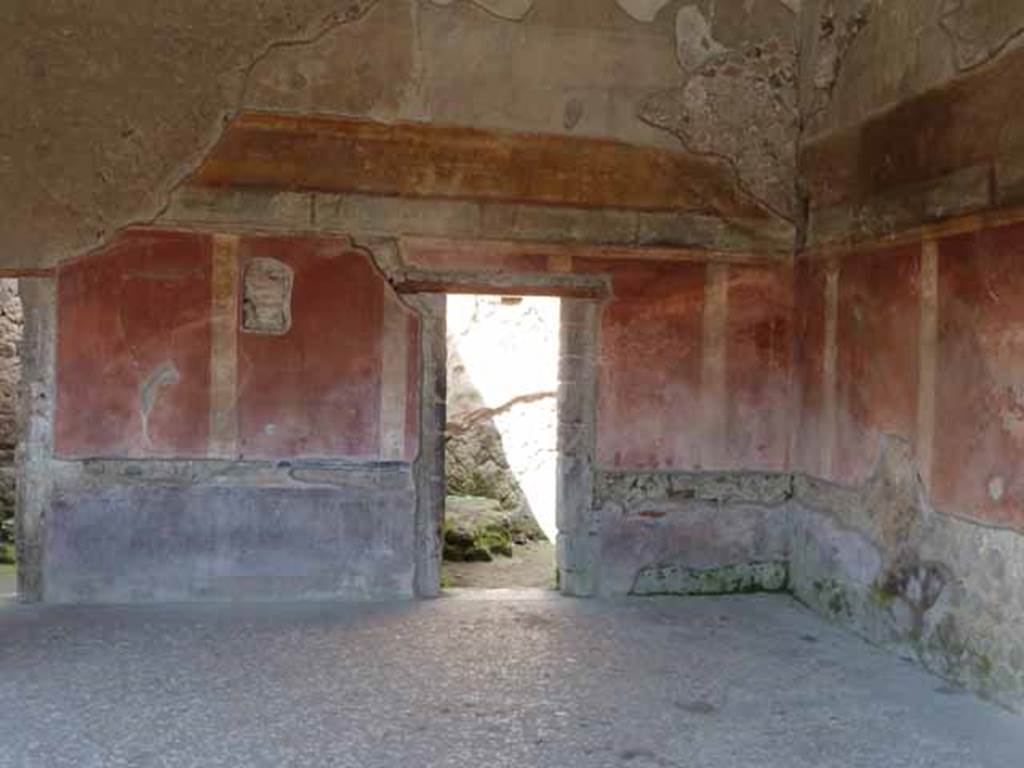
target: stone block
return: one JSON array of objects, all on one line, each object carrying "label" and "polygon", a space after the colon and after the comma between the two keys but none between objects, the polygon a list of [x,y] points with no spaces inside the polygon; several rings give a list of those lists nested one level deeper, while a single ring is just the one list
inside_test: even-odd
[{"label": "stone block", "polygon": [[780,255],[789,252],[792,247],[794,232],[792,225],[784,220],[753,220],[691,214],[645,212],[638,215],[637,244],[643,246],[685,247],[746,253],[757,253],[769,261],[776,252]]},{"label": "stone block", "polygon": [[945,176],[930,183],[925,194],[925,216],[930,219],[941,219],[984,209],[996,201],[990,200],[991,173],[990,168],[987,164],[965,168]]},{"label": "stone block", "polygon": [[599,537],[588,534],[568,535],[559,533],[556,543],[556,555],[559,573],[559,586],[562,593],[569,596],[586,597],[594,595],[596,590],[598,547],[599,549]]},{"label": "stone block", "polygon": [[316,226],[321,229],[356,234],[374,234],[430,236],[452,238],[480,236],[480,207],[474,202],[428,199],[405,199],[397,197],[378,197],[358,194],[340,195],[317,194],[316,199]]},{"label": "stone block", "polygon": [[173,197],[168,208],[161,217],[161,221],[169,222],[253,225],[262,228],[307,229],[311,224],[313,194],[252,189],[232,189],[186,185],[180,188]]},{"label": "stone block", "polygon": [[680,565],[655,566],[642,569],[638,574],[632,591],[633,595],[714,595],[759,592],[777,592],[785,590],[788,585],[788,564],[785,560],[765,563],[743,563],[706,569],[696,569]]},{"label": "stone block", "polygon": [[[786,562],[789,557],[790,518],[786,506],[773,508],[746,504],[723,506],[714,502],[669,499],[665,500],[636,501],[624,504],[605,502],[601,530],[601,568],[600,591],[602,595],[623,595],[633,593],[639,582],[644,590],[657,582],[657,573],[671,574],[681,586],[684,574],[697,581],[702,580],[701,573],[719,571],[718,584],[728,583],[726,576],[732,573],[732,583],[739,587],[751,581],[750,573],[740,578],[740,570],[757,564]],[[765,584],[773,583],[765,572]]]},{"label": "stone block", "polygon": [[558,473],[556,511],[556,523],[559,531],[574,534],[586,528],[586,512],[590,509],[591,491],[591,464],[588,457],[576,457],[560,456],[558,462]]},{"label": "stone block", "polygon": [[637,213],[630,211],[621,211],[605,209],[584,209],[519,205],[486,204],[482,208],[481,235],[489,239],[561,242],[584,242],[590,244],[633,244],[635,236]]}]

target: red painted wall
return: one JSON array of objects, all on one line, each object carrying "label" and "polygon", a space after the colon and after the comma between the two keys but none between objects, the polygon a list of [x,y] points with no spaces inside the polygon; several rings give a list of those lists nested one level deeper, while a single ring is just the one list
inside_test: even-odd
[{"label": "red painted wall", "polygon": [[920,309],[918,283],[920,264],[920,245],[863,253],[842,261],[839,274],[837,328],[837,410],[834,479],[853,484],[866,478],[875,464],[881,434],[914,435],[916,425],[918,360]]},{"label": "red painted wall", "polygon": [[57,397],[54,441],[57,454],[70,457],[107,456],[203,456],[206,451],[209,423],[210,305],[210,240],[207,236],[168,232],[133,232],[120,237],[104,252],[69,263],[60,269],[58,287]]},{"label": "red painted wall", "polygon": [[[134,229],[104,251],[62,266],[58,275],[58,310],[56,452],[65,457],[205,457],[210,453],[211,307],[212,235]],[[409,460],[418,448],[419,328],[414,314],[403,307],[364,253],[352,250],[343,241],[327,239],[244,237],[238,243],[239,308],[245,264],[253,257],[272,257],[294,269],[291,330],[281,336],[242,332],[239,316],[237,336],[237,455],[252,458],[342,458],[367,461],[395,457],[381,455],[382,349],[383,309],[404,314],[403,359],[397,369],[403,376],[397,419],[400,450]]]},{"label": "red painted wall", "polygon": [[[720,350],[705,349],[705,311],[710,267],[703,263],[576,259],[575,270],[611,274],[614,295],[603,308],[600,333],[597,428],[597,462],[603,467],[627,469],[749,469],[783,470],[788,466],[792,321],[792,272],[788,267],[727,266],[725,316]],[[709,397],[705,361],[707,355],[720,355],[724,363],[724,390]]]},{"label": "red painted wall", "polygon": [[[709,265],[705,262],[622,257],[622,249],[599,249],[580,257],[577,248],[547,248],[542,256],[525,246],[416,240],[404,243],[403,253],[411,265],[437,273],[450,269],[519,273],[558,271],[609,276],[612,294],[602,306],[599,351],[596,459],[601,467],[621,469],[744,469],[783,470],[789,467],[793,341],[793,270],[787,266]],[[705,309],[710,269],[725,270],[724,312],[715,350],[705,348]],[[721,362],[714,384],[705,381],[710,354]]]},{"label": "red painted wall", "polygon": [[948,238],[939,245],[939,334],[936,400],[937,424],[934,447],[933,495],[940,507],[988,521],[1024,527],[1024,268],[1024,224]]},{"label": "red painted wall", "polygon": [[827,320],[829,309],[826,298],[829,267],[823,260],[801,261],[797,266],[795,300],[797,320],[795,346],[798,363],[794,375],[798,406],[793,422],[795,468],[806,473],[847,484],[862,483],[870,474],[876,461],[882,435],[889,434],[913,439],[916,432],[920,309],[920,245],[912,245],[851,254],[832,260],[837,279],[835,317],[833,413],[829,413],[826,366],[828,361]]},{"label": "red painted wall", "polygon": [[239,253],[241,273],[251,258],[270,257],[289,265],[294,271],[291,330],[284,335],[242,333],[239,340],[238,371],[238,412],[241,455],[248,458],[331,457],[374,458],[379,450],[378,436],[382,310],[385,283],[362,256],[336,241],[262,238],[243,240]]},{"label": "red painted wall", "polygon": [[727,377],[724,447],[725,467],[773,470],[787,469],[789,461],[789,437],[791,404],[790,377],[792,359],[793,297],[793,274],[789,268],[733,266],[729,270],[726,354]]},{"label": "red painted wall", "polygon": [[642,262],[586,260],[587,270],[612,273],[614,297],[606,304],[601,319],[598,381],[597,460],[601,466],[620,468],[668,468],[689,466],[699,461],[702,322],[706,266],[702,264],[665,264]]},{"label": "red painted wall", "polygon": [[[987,522],[1024,528],[1024,269],[1024,225],[1011,225],[942,238],[936,242],[938,283],[937,336],[934,352],[935,379],[931,461],[921,474],[931,478],[931,500],[941,510]],[[798,263],[795,294],[797,321],[796,345],[799,410],[793,424],[798,469],[846,484],[861,483],[872,470],[884,434],[909,440],[920,460],[928,458],[927,432],[918,434],[921,364],[930,353],[922,333],[922,245],[914,244],[837,255],[839,275],[836,348],[835,436],[828,445],[824,363],[826,347],[825,263],[819,261]],[[833,472],[825,471],[820,458],[830,450],[834,457]]]},{"label": "red painted wall", "polygon": [[794,370],[792,395],[797,406],[794,410],[791,431],[792,468],[812,475],[823,476],[825,470],[822,453],[824,444],[826,425],[824,421],[825,395],[824,388],[825,362],[826,312],[825,296],[827,264],[822,260],[799,260],[794,271]]}]

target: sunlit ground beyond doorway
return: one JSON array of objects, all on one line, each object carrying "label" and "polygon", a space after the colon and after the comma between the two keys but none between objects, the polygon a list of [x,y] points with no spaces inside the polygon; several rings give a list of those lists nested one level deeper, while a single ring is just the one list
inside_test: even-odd
[{"label": "sunlit ground beyond doorway", "polygon": [[558,298],[498,296],[454,295],[447,298],[448,389],[445,446],[446,488],[445,560],[442,587],[527,587],[554,586],[555,568],[554,558],[557,451],[557,399],[559,320],[560,307]]},{"label": "sunlit ground beyond doorway", "polygon": [[16,569],[14,564],[0,562],[0,603],[7,601],[11,601],[15,599],[17,590],[17,580]]}]

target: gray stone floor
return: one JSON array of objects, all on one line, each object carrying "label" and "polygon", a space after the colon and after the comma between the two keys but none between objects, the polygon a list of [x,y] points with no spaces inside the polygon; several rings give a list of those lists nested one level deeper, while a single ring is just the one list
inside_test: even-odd
[{"label": "gray stone floor", "polygon": [[850,637],[784,596],[635,600],[612,602],[571,600],[538,592],[476,592],[429,602],[348,606],[322,604],[125,607],[0,606],[0,766],[276,766],[552,766],[775,767],[1024,766],[1024,720],[949,688],[917,667]]}]

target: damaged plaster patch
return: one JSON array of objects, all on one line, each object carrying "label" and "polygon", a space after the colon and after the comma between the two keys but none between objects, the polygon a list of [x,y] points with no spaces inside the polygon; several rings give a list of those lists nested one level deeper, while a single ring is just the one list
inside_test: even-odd
[{"label": "damaged plaster patch", "polygon": [[[533,0],[472,0],[473,3],[495,16],[507,20],[518,21],[524,19],[533,7]],[[434,5],[447,6],[454,4],[455,0],[430,0]]]},{"label": "damaged plaster patch", "polygon": [[250,71],[243,100],[244,108],[296,112],[379,116],[383,119],[393,116],[401,107],[416,76],[416,32],[414,26],[416,6],[410,3],[378,3],[358,24],[337,25],[317,39],[304,45],[281,46],[262,58]]},{"label": "damaged plaster patch", "polygon": [[670,0],[615,0],[620,8],[635,20],[643,22],[652,22],[663,7],[669,4]]},{"label": "damaged plaster patch", "polygon": [[243,330],[248,332],[280,335],[287,332],[291,325],[291,299],[294,276],[292,269],[286,264],[271,258],[254,258],[246,265],[243,282]]},{"label": "damaged plaster patch", "polygon": [[566,130],[571,131],[578,125],[584,114],[584,105],[578,98],[572,98],[567,103],[565,107],[563,119],[563,125]]},{"label": "damaged plaster patch", "polygon": [[864,2],[859,8],[841,21],[837,21],[833,10],[823,13],[819,21],[818,46],[818,58],[815,69],[814,84],[816,88],[831,91],[837,79],[846,52],[868,24],[871,3]]},{"label": "damaged plaster patch", "polygon": [[873,114],[893,107],[928,90],[946,85],[960,74],[990,62],[1024,42],[1024,4],[1017,0],[924,0],[902,3],[889,3],[872,0],[819,0],[812,6],[808,4],[804,16],[802,99],[805,135],[810,138],[860,123]]},{"label": "damaged plaster patch", "polygon": [[937,604],[947,585],[952,579],[949,569],[941,563],[926,563],[914,561],[895,566],[886,574],[877,594],[884,600],[888,599],[901,601],[908,613],[901,623],[912,639],[920,640],[925,630],[927,614]]},{"label": "damaged plaster patch", "polygon": [[927,525],[927,503],[916,465],[914,451],[908,441],[895,436],[882,435],[877,462],[865,490],[865,505],[873,512],[872,519],[875,525],[872,531],[874,540],[886,551],[892,553],[892,559],[900,561],[915,558]]},{"label": "damaged plaster patch", "polygon": [[988,483],[988,492],[989,496],[993,501],[998,502],[1002,500],[1005,492],[1005,482],[1001,476],[997,476],[990,479]]},{"label": "damaged plaster patch", "polygon": [[813,74],[813,83],[815,90],[813,96],[812,112],[819,112],[825,110],[831,101],[833,90],[837,81],[847,52],[869,23],[871,10],[870,0],[862,0],[858,7],[842,18],[838,18],[835,10],[830,4],[818,19],[817,32],[817,39],[814,46],[815,58]]},{"label": "damaged plaster patch", "polygon": [[788,564],[784,561],[761,563],[744,563],[704,569],[697,569],[681,564],[647,567],[640,570],[630,594],[641,596],[666,595],[714,595],[759,592],[777,592],[786,590],[788,582]]},{"label": "damaged plaster patch", "polygon": [[147,447],[153,447],[149,431],[149,418],[160,392],[163,388],[172,386],[180,382],[180,373],[174,364],[168,361],[159,366],[145,379],[140,388],[140,412],[143,434]]},{"label": "damaged plaster patch", "polygon": [[[675,135],[688,150],[715,156],[730,164],[741,187],[781,217],[792,220],[795,208],[795,151],[798,128],[796,38],[796,22],[792,14],[776,2],[752,5],[745,11],[712,3],[707,16],[695,6],[680,7],[676,21],[676,49],[678,62],[686,78],[681,86],[653,94],[641,103],[637,117],[645,123]],[[729,44],[714,33],[718,10],[732,14],[721,23],[728,23]]]},{"label": "damaged plaster patch", "polygon": [[910,441],[883,435],[878,462],[863,486],[845,487],[806,477],[795,478],[794,531],[791,548],[790,583],[798,599],[843,622],[868,639],[919,659],[926,668],[954,682],[1024,712],[1024,618],[1016,606],[1024,606],[1019,564],[1024,562],[1024,537],[1016,530],[994,527],[953,517],[932,508],[923,487]]},{"label": "damaged plaster patch", "polygon": [[596,474],[594,480],[594,495],[597,505],[610,501],[627,504],[638,502],[669,500],[676,501],[696,500],[720,503],[750,503],[764,505],[775,505],[784,503],[792,497],[792,476],[786,473],[756,472],[747,471],[722,473],[690,472],[660,472],[604,471]]},{"label": "damaged plaster patch", "polygon": [[594,498],[596,503],[614,502],[626,504],[653,501],[703,501],[723,504],[740,503],[771,505],[782,504],[793,497],[793,476],[785,473],[764,472],[662,472],[603,471],[594,476]]},{"label": "damaged plaster patch", "polygon": [[677,58],[681,67],[686,71],[696,70],[712,58],[726,52],[726,48],[717,42],[712,36],[711,27],[708,21],[696,6],[684,6],[677,12],[675,29]]}]

